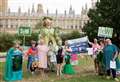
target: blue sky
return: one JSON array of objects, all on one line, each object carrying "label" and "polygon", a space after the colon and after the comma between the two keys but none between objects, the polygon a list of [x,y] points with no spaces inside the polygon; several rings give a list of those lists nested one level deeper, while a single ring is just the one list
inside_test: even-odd
[{"label": "blue sky", "polygon": [[21,7],[23,13],[24,12],[28,11],[28,8],[32,8],[33,3],[35,6],[35,10],[36,8],[38,3],[41,3],[43,5],[44,11],[45,13],[48,8],[50,13],[55,13],[55,11],[57,8],[59,13],[64,13],[64,10],[68,10],[66,11],[68,12],[70,5],[71,4],[75,10],[77,14],[81,14],[80,13],[83,6],[84,8],[86,3],[88,6],[89,7],[91,7],[91,0],[8,0],[9,2],[8,3],[8,7],[11,8],[11,11],[16,12],[19,7]]}]

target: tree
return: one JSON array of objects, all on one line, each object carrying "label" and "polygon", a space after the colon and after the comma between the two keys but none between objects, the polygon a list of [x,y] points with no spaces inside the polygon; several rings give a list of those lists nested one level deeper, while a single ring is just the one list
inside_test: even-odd
[{"label": "tree", "polygon": [[[117,37],[117,39],[119,38],[120,34],[120,0],[100,0],[100,1],[96,3],[96,8],[92,9],[90,9],[88,13],[88,17],[90,18],[90,22],[89,20],[88,22],[84,27],[83,31],[86,32],[87,35],[92,39],[95,37],[97,37],[98,29],[99,26],[103,26],[113,28],[114,30],[113,38]],[[115,36],[116,35],[118,36]]]}]

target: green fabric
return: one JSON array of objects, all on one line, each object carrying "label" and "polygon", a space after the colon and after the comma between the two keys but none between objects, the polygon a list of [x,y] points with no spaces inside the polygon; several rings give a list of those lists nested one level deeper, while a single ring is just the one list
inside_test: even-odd
[{"label": "green fabric", "polygon": [[75,71],[70,63],[70,57],[71,59],[70,55],[66,55],[65,60],[66,63],[63,69],[63,73],[66,74],[75,74]]},{"label": "green fabric", "polygon": [[58,29],[57,31],[55,28],[49,28],[51,29],[44,27],[41,29],[40,28],[39,35],[39,41],[42,37],[44,39],[46,44],[48,45],[48,42],[51,41],[52,41],[54,46],[55,46],[59,43],[57,43],[59,39],[60,40]]},{"label": "green fabric", "polygon": [[116,61],[117,72],[118,71],[120,71],[120,62],[118,56],[115,61]]},{"label": "green fabric", "polygon": [[11,48],[8,52],[7,54],[5,67],[4,76],[4,80],[8,80],[12,78],[11,73],[12,75],[12,55],[14,51],[14,48]]},{"label": "green fabric", "polygon": [[114,45],[106,45],[103,50],[104,54],[104,58],[103,56],[104,60],[105,68],[106,70],[110,69],[110,61],[113,60],[114,53],[118,50],[117,49]]},{"label": "green fabric", "polygon": [[99,74],[104,74],[105,72],[105,66],[103,58],[103,52],[101,50],[97,56],[97,60],[99,64]]},{"label": "green fabric", "polygon": [[[16,80],[22,80],[22,52],[19,50],[12,48],[11,47],[7,54],[6,59],[5,68],[4,75],[3,79],[8,82],[12,81],[10,82],[12,82]],[[15,56],[19,57],[19,59],[18,57],[16,62],[16,58],[16,57]],[[17,69],[14,70],[14,69],[17,65]],[[15,62],[14,60],[15,58]]]}]

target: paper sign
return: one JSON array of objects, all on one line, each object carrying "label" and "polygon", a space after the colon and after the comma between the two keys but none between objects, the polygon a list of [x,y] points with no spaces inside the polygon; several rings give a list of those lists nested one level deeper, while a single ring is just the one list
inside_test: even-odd
[{"label": "paper sign", "polygon": [[88,55],[93,55],[93,48],[87,48],[88,51]]},{"label": "paper sign", "polygon": [[103,37],[112,38],[113,32],[113,28],[105,27],[99,27],[98,32],[98,36]]},{"label": "paper sign", "polygon": [[116,69],[116,61],[110,61],[110,68],[112,69]]}]

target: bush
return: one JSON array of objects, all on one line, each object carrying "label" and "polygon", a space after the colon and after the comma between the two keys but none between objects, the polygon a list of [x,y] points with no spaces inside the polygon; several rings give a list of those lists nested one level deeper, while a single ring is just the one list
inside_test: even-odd
[{"label": "bush", "polygon": [[[32,33],[31,36],[25,36],[25,46],[30,46],[31,42],[30,44],[31,40],[39,41],[38,40],[38,33]],[[20,40],[22,45],[23,45],[24,41],[23,43],[24,36],[22,36],[16,35],[16,39]]]},{"label": "bush", "polygon": [[13,41],[15,40],[15,36],[11,34],[4,33],[0,33],[0,52],[4,52],[8,50],[9,48],[13,46]]},{"label": "bush", "polygon": [[[20,40],[21,41],[21,45],[23,45],[23,39],[24,37],[23,36],[19,36],[16,34],[0,33],[0,52],[6,52],[9,48],[13,46],[13,41],[16,40]],[[25,39],[25,44],[26,46],[30,46],[31,39],[32,40],[38,41],[38,33],[32,33],[31,36],[26,36]]]}]

